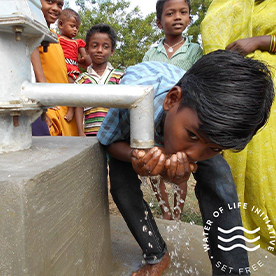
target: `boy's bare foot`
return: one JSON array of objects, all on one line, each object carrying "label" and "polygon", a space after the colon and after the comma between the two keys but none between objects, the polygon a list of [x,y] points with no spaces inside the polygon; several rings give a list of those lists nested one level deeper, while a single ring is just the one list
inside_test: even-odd
[{"label": "boy's bare foot", "polygon": [[137,271],[132,274],[132,276],[161,276],[164,271],[170,265],[171,261],[168,251],[159,263],[155,264],[147,264],[145,265]]}]

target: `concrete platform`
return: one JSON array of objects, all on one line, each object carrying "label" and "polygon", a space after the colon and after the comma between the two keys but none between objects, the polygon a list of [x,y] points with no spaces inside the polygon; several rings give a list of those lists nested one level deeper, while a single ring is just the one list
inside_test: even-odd
[{"label": "concrete platform", "polygon": [[[209,259],[203,249],[202,234],[202,228],[203,227],[186,223],[181,223],[178,227],[175,222],[158,219],[156,219],[160,231],[167,244],[172,260],[171,267],[162,274],[165,276],[183,276],[188,275],[207,276],[211,276],[211,267]],[[111,232],[113,263],[113,271],[111,276],[129,276],[141,266],[142,266],[142,254],[138,245],[132,236],[121,216],[111,215]],[[249,253],[250,265],[252,276],[271,276],[276,275],[275,272],[276,256],[262,249],[258,249],[257,251]],[[257,262],[262,263],[262,268],[257,263]]]},{"label": "concrete platform", "polygon": [[105,153],[95,138],[69,137],[34,137],[31,149],[22,151],[0,154],[0,276],[109,276],[111,269],[111,251],[110,228],[107,191],[107,170]]},{"label": "concrete platform", "polygon": [[[20,152],[0,155],[0,276],[121,276],[129,276],[142,265],[142,253],[138,245],[132,236],[121,216],[111,216],[111,237],[113,258],[111,262],[109,215],[108,210],[105,154],[99,146],[96,139],[85,139],[78,137],[56,137],[46,138],[34,138],[32,149]],[[202,233],[202,227],[184,223],[177,224],[173,221],[168,221],[157,219],[159,229],[167,243],[172,260],[172,266],[164,272],[163,276],[174,276],[195,275],[204,276],[211,275],[211,267],[208,257],[203,248]],[[260,249],[249,255],[251,270],[257,270],[250,275],[263,276],[270,276],[275,275],[276,257],[266,251]],[[260,260],[263,266],[257,265]],[[109,274],[111,264],[113,269]]]}]

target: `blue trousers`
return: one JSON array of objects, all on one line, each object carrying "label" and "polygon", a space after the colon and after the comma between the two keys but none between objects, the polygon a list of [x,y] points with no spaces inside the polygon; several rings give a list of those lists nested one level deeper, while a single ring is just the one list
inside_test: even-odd
[{"label": "blue trousers", "polygon": [[[208,235],[209,257],[212,265],[213,275],[239,275],[239,269],[249,267],[247,251],[239,247],[229,251],[225,251],[218,248],[218,235],[223,236],[218,231],[218,227],[225,229],[229,229],[236,226],[242,226],[241,216],[239,209],[229,210],[228,204],[232,205],[238,202],[237,193],[230,169],[227,163],[220,154],[206,161],[198,162],[198,169],[194,176],[197,181],[196,190],[196,195],[198,199],[203,221],[203,225],[208,231],[205,230]],[[159,232],[159,231],[147,202],[143,198],[143,194],[140,188],[141,183],[136,173],[132,167],[131,163],[120,161],[110,156],[109,164],[110,170],[109,169],[111,188],[111,193],[116,204],[134,237],[143,251],[145,261],[150,264],[158,263],[166,253],[167,249],[166,244]],[[235,242],[227,243],[227,247],[232,246]],[[243,235],[242,230],[238,234]],[[240,243],[245,244],[242,239]],[[228,269],[224,271],[226,265]]]},{"label": "blue trousers", "polygon": [[49,128],[48,127],[46,121],[42,121],[41,118],[42,117],[38,117],[32,124],[32,136],[50,136]]}]

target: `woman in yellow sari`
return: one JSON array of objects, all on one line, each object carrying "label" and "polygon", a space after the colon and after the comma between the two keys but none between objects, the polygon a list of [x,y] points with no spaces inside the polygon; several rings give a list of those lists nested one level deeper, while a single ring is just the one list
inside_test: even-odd
[{"label": "woman in yellow sari", "polygon": [[[241,208],[244,227],[249,230],[260,228],[259,232],[254,235],[261,237],[257,242],[263,248],[276,255],[275,239],[276,223],[276,109],[275,100],[271,110],[270,118],[265,128],[255,135],[252,140],[244,150],[238,153],[226,151],[222,154],[230,165],[237,189],[238,196],[241,203],[247,203],[247,209]],[[274,85],[276,82],[275,74],[276,62],[276,23],[275,19],[276,11],[276,0],[213,0],[203,21],[201,27],[202,39],[204,54],[219,49],[227,49],[238,52],[249,57],[263,61],[270,67],[274,80]]]}]

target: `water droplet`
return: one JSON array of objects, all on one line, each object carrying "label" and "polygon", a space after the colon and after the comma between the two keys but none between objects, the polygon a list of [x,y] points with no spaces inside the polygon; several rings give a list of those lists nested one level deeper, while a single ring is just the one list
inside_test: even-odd
[{"label": "water droplet", "polygon": [[148,212],[149,211],[145,211],[145,220],[147,220]]},{"label": "water droplet", "polygon": [[[183,227],[180,220],[173,224],[165,226],[165,230],[168,234],[165,240],[174,245],[170,253],[171,258],[172,262],[171,263],[174,267],[174,273],[172,274],[169,273],[168,276],[201,275],[196,267],[197,266],[192,267],[185,262],[186,255],[182,253],[181,248],[185,247],[185,253],[194,249],[191,240],[187,238],[187,231]],[[180,212],[180,206],[184,204],[186,200],[183,200],[183,192],[178,185],[164,181],[166,185],[165,186],[165,191],[168,195],[169,200],[174,203],[174,197],[176,200],[175,206],[171,205],[171,209],[163,200],[156,201],[156,196],[160,196],[160,191],[159,184],[162,179],[159,175],[158,177],[141,177],[142,185],[144,186],[140,187],[145,190],[152,195],[152,199],[148,199],[148,204],[151,209],[153,208],[153,214],[155,217],[155,208],[159,207],[159,206],[166,210],[170,214],[174,207],[176,212]],[[144,217],[140,222],[144,233],[148,233],[149,239],[153,238],[153,232],[149,230],[148,222],[149,218],[149,214],[146,208],[144,212],[145,219]],[[147,259],[146,255],[156,246],[148,242],[148,247],[144,251],[144,258]],[[152,186],[156,188],[155,192],[152,190]],[[196,223],[192,222],[189,224],[193,225]],[[153,183],[149,182],[154,179]],[[174,217],[173,212],[172,211],[172,216]],[[146,225],[148,230],[144,227]],[[155,259],[154,255],[151,257]],[[190,209],[194,210],[192,207]]]},{"label": "water droplet", "polygon": [[147,232],[148,229],[146,225],[144,225],[142,229],[144,231],[142,232]]}]

